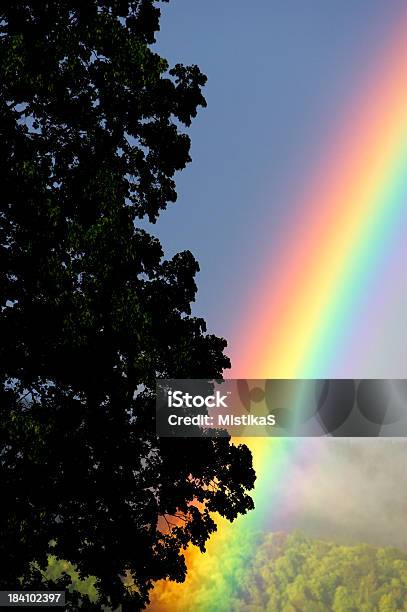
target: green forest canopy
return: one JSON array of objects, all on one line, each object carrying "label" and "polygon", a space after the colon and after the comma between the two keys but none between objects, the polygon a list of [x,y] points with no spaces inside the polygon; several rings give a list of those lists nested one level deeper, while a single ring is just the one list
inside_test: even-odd
[{"label": "green forest canopy", "polygon": [[[238,581],[239,587],[231,601],[225,602],[220,609],[242,612],[357,612],[391,612],[407,610],[407,554],[394,548],[379,548],[364,544],[344,546],[331,542],[308,538],[300,532],[289,534],[278,532],[258,535],[256,552]],[[55,578],[63,570],[72,576],[72,588],[89,595],[94,602],[97,598],[97,592],[92,578],[81,581],[72,566],[51,556],[47,573],[49,578]]]},{"label": "green forest canopy", "polygon": [[343,546],[335,543],[308,538],[298,531],[289,535],[282,533],[270,533],[262,537],[251,563],[241,580],[239,590],[230,604],[230,609],[242,612],[324,612],[385,612],[407,610],[407,555],[394,548],[378,548],[365,544]]}]

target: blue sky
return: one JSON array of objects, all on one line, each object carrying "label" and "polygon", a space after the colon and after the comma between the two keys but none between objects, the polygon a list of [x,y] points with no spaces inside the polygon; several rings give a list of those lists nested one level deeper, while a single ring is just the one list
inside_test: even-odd
[{"label": "blue sky", "polygon": [[312,169],[317,153],[329,136],[331,127],[346,103],[372,55],[377,52],[404,5],[404,0],[310,0],[256,0],[250,3],[239,0],[172,0],[162,6],[161,30],[157,37],[157,50],[171,63],[198,64],[208,78],[205,94],[209,107],[201,110],[189,133],[192,139],[192,163],[177,178],[178,201],[164,212],[151,231],[161,239],[167,255],[189,248],[199,261],[198,296],[194,311],[206,319],[210,330],[227,338],[232,334],[233,326],[243,317],[244,295],[253,290],[254,276],[267,273],[266,253],[296,205],[292,200],[293,192]]}]

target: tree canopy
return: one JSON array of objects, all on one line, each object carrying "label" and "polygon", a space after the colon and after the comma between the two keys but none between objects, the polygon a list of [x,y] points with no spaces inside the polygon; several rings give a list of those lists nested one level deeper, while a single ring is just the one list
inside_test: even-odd
[{"label": "tree canopy", "polygon": [[252,555],[248,558],[244,571],[240,574],[238,584],[233,597],[224,609],[245,612],[371,612],[393,612],[407,610],[407,554],[393,548],[378,548],[365,544],[348,546],[309,538],[300,532],[290,534],[280,533],[258,534],[256,538],[252,537]]},{"label": "tree canopy", "polygon": [[[230,520],[254,507],[248,492],[255,484],[250,452],[245,445],[234,446],[229,439],[159,440],[154,429],[155,378],[220,378],[230,362],[224,353],[226,341],[206,332],[205,321],[191,315],[198,264],[187,250],[165,261],[159,241],[140,228],[139,219],[154,221],[167,204],[176,200],[174,175],[190,161],[190,142],[182,127],[188,127],[205,100],[201,91],[206,79],[197,66],[170,65],[152,49],[161,11],[153,0],[59,0],[43,2],[5,0],[0,6],[0,164],[2,175],[0,218],[0,485],[1,489],[0,546],[2,558],[7,560],[0,577],[0,588],[42,585],[48,554],[75,565],[79,577],[95,576],[100,605],[130,604],[133,610],[146,604],[153,581],[163,578],[182,581],[186,571],[182,550],[191,542],[204,550],[206,539],[216,529],[211,513],[218,512]],[[122,578],[130,575],[133,586],[128,590]]]}]

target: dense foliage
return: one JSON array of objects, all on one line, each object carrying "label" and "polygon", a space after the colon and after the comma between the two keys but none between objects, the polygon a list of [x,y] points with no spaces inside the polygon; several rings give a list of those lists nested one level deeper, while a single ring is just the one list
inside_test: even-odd
[{"label": "dense foliage", "polygon": [[298,532],[289,535],[282,533],[267,534],[258,539],[258,545],[250,563],[239,577],[239,584],[228,609],[243,612],[335,612],[393,612],[407,610],[407,554],[393,548],[377,548],[364,544],[345,546],[329,542],[311,539]]},{"label": "dense foliage", "polygon": [[[231,520],[254,505],[247,493],[255,481],[248,448],[232,445],[228,439],[159,441],[154,434],[154,391],[156,378],[218,378],[230,363],[224,353],[225,341],[207,333],[204,321],[191,315],[198,264],[189,252],[179,253],[166,262],[159,242],[136,225],[143,216],[153,222],[168,203],[176,200],[174,174],[189,162],[189,138],[182,131],[205,103],[201,90],[206,79],[195,65],[172,67],[151,48],[161,15],[153,0],[56,0],[52,2],[5,0],[0,5],[0,164],[2,176],[0,203],[0,479],[1,486],[0,557],[7,559],[0,576],[0,588],[39,586],[48,554],[75,564],[80,576],[95,575],[102,603],[129,603],[133,611],[145,603],[154,579],[183,580],[186,571],[182,550],[190,542],[202,548],[215,526],[210,513],[216,510]],[[135,588],[128,592],[121,578],[131,576]]]}]

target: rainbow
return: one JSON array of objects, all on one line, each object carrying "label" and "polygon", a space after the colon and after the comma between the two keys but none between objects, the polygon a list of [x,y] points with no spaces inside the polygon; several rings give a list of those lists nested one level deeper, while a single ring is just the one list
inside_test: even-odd
[{"label": "rainbow", "polygon": [[[333,125],[329,138],[314,166],[314,173],[296,196],[296,214],[285,227],[278,245],[270,252],[267,260],[269,285],[259,284],[251,302],[246,305],[244,322],[239,325],[233,345],[233,377],[260,378],[327,378],[337,376],[363,378],[363,372],[355,372],[352,360],[337,359],[361,321],[373,316],[367,307],[369,298],[375,290],[376,279],[389,254],[405,239],[407,227],[407,12],[388,44],[384,44],[379,57],[375,57],[342,114]],[[266,522],[268,515],[290,503],[290,463],[303,444],[300,440],[256,438],[246,441],[252,450],[258,479],[255,494],[255,510],[231,525],[220,518],[216,535],[212,538],[204,555],[192,549],[187,550],[188,575],[184,584],[159,583],[153,593],[151,610],[194,610],[211,611],[228,610],[241,574],[253,551],[248,534]],[[388,283],[396,282],[396,278],[387,278]]]}]

